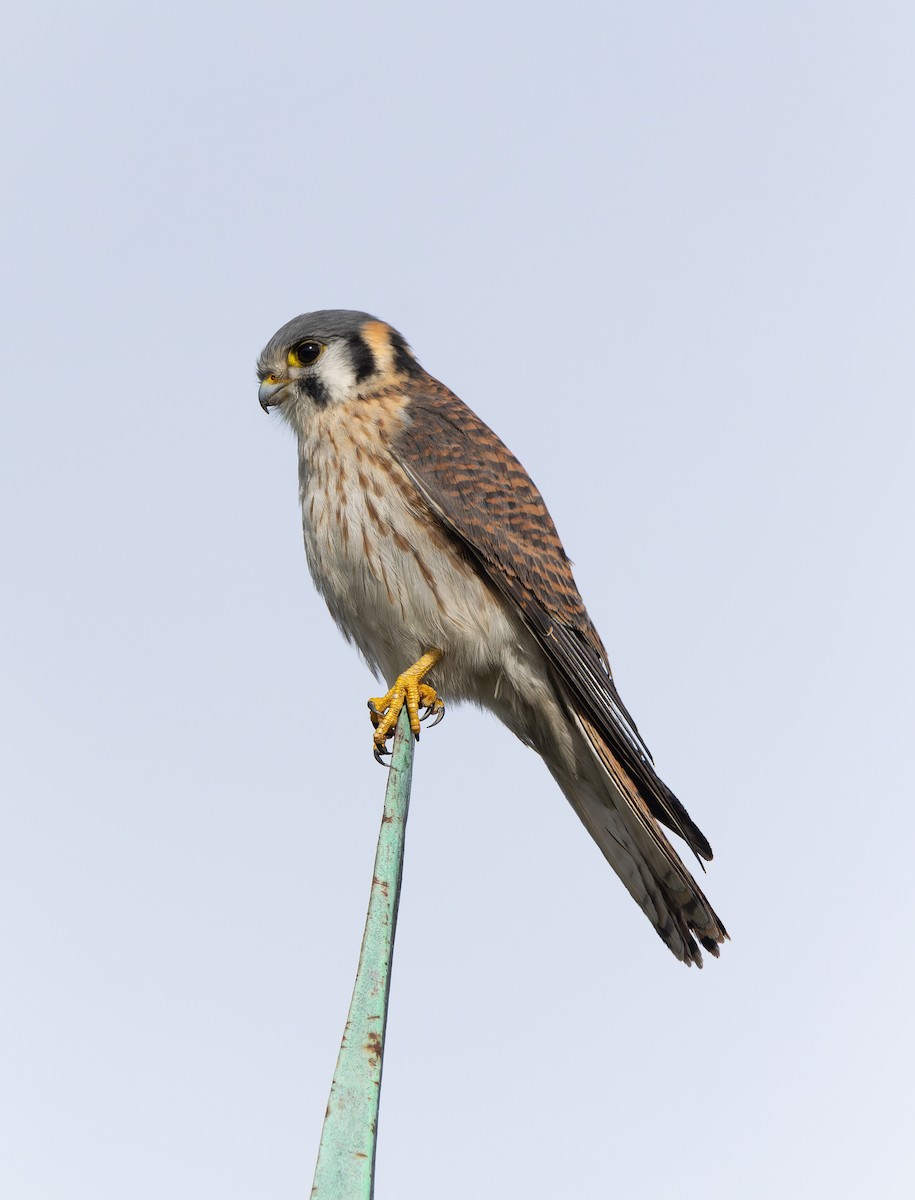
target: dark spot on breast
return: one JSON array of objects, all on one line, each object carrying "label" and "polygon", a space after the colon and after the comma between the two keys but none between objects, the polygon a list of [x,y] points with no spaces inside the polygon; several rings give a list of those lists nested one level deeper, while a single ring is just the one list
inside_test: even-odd
[{"label": "dark spot on breast", "polygon": [[428,587],[432,593],[440,607],[442,607],[442,600],[436,585],[434,574],[426,565],[417,551],[413,551],[417,565]]},{"label": "dark spot on breast", "polygon": [[364,499],[365,506],[369,517],[381,533],[387,533],[386,528],[376,508],[368,494],[365,494]]}]

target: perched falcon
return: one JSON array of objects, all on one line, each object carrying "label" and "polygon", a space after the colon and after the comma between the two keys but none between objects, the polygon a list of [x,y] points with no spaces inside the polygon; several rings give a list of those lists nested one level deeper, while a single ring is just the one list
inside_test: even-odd
[{"label": "perched falcon", "polygon": [[541,757],[603,854],[676,958],[702,966],[699,944],[715,955],[728,933],[660,828],[661,823],[681,836],[698,858],[711,860],[711,847],[686,810],[656,773],[650,753],[618,694],[601,639],[588,616],[551,517],[529,475],[498,438],[466,405],[420,366],[400,333],[361,311],[326,310],[296,317],[274,334],[258,360],[259,400],[265,410],[276,406],[297,433],[305,546],[311,574],[340,629],[393,687],[371,702],[376,758],[383,752],[404,702],[418,737],[420,708],[440,719],[444,708],[438,689],[449,699],[471,700],[490,710]]}]

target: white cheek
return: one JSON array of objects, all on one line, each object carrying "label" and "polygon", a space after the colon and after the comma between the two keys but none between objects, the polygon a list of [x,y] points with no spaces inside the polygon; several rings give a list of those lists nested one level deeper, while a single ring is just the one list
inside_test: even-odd
[{"label": "white cheek", "polygon": [[339,402],[350,397],[355,387],[355,373],[346,345],[335,344],[329,346],[318,361],[317,366],[318,374],[330,393],[331,402]]}]

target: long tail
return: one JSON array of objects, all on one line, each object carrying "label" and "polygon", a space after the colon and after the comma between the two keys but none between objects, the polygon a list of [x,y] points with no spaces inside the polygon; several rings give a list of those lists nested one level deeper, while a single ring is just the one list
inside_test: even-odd
[{"label": "long tail", "polygon": [[583,753],[577,755],[577,768],[573,773],[567,766],[547,757],[547,764],[571,804],[608,861],[670,950],[680,961],[702,967],[703,961],[699,943],[717,958],[720,944],[729,936],[695,880],[683,864],[634,785],[592,723],[566,697],[566,710],[580,735]]}]

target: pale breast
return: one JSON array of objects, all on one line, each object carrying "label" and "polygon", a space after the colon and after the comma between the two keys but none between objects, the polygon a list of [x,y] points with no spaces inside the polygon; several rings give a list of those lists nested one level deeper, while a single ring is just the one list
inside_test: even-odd
[{"label": "pale breast", "polygon": [[308,431],[300,436],[300,488],[306,553],[313,578],[342,632],[356,643],[371,665],[389,681],[428,650],[436,647],[445,653],[435,676],[455,699],[462,696],[487,701],[480,693],[481,679],[500,675],[506,655],[528,638],[517,617],[425,508],[414,487],[386,449],[391,426],[400,420],[400,397],[388,405],[342,404],[317,414]]}]

